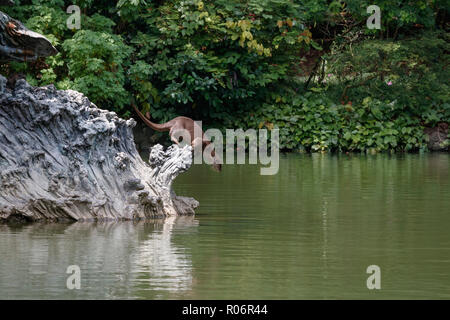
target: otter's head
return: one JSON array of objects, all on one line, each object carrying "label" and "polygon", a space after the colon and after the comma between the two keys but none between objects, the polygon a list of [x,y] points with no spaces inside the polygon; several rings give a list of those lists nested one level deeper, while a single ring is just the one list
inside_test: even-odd
[{"label": "otter's head", "polygon": [[[215,150],[214,148],[211,152],[211,156],[213,161],[212,166],[215,171],[220,172],[222,171],[222,162],[220,158],[216,155]],[[209,145],[212,143],[209,141],[204,141],[204,148]]]},{"label": "otter's head", "polygon": [[214,162],[212,166],[215,171],[220,172],[222,171],[222,164]]}]

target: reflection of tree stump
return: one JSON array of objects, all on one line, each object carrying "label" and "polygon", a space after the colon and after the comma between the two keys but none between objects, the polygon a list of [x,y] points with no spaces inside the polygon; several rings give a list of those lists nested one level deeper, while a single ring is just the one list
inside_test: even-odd
[{"label": "reflection of tree stump", "polygon": [[24,80],[18,80],[13,91],[6,88],[6,78],[0,77],[0,219],[52,220],[131,219],[165,217],[180,214],[193,214],[198,202],[190,198],[177,197],[171,189],[172,182],[178,174],[187,170],[192,162],[192,152],[190,147],[181,148],[173,146],[164,151],[160,145],[153,148],[149,166],[138,155],[133,139],[132,130],[136,122],[132,119],[127,121],[119,118],[115,113],[99,109],[80,93],[71,90],[59,91],[53,87],[33,88]]},{"label": "reflection of tree stump", "polygon": [[425,128],[425,133],[428,135],[429,139],[428,144],[428,148],[433,151],[445,151],[449,150],[448,139],[449,129],[449,125],[446,123],[439,123],[436,127],[432,128]]}]

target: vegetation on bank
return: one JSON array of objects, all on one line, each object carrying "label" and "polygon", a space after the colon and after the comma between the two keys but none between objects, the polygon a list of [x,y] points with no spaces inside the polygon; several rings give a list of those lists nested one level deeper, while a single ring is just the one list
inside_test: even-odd
[{"label": "vegetation on bank", "polygon": [[[60,52],[56,56],[30,63],[10,63],[0,65],[0,73],[8,75],[19,72],[25,74],[29,82],[35,85],[55,84],[60,89],[73,89],[84,93],[100,107],[116,111],[123,116],[131,116],[130,97],[135,96],[142,109],[150,112],[156,122],[165,121],[177,115],[184,115],[201,120],[211,128],[280,128],[281,149],[311,151],[423,151],[427,149],[427,136],[423,130],[450,122],[450,100],[448,78],[450,39],[448,31],[450,0],[397,1],[385,0],[376,1],[382,12],[382,30],[370,30],[366,27],[367,9],[372,1],[360,0],[337,1],[333,0],[213,0],[169,0],[165,1],[137,0],[16,0],[17,6],[2,8],[5,12],[22,21],[31,29],[46,35]],[[70,4],[77,4],[82,10],[81,30],[70,30],[65,23],[70,15],[64,11]],[[447,140],[442,142],[443,147],[448,146],[450,137],[447,129]]]}]

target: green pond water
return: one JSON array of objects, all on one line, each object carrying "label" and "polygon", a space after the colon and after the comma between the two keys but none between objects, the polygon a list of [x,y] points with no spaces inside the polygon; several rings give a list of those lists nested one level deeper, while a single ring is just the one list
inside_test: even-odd
[{"label": "green pond water", "polygon": [[[175,187],[178,194],[195,197],[201,204],[196,217],[143,222],[51,224],[34,224],[22,226],[0,225],[0,299],[129,299],[407,299],[450,299],[450,154],[358,156],[300,155],[281,155],[279,174],[272,176],[261,176],[257,165],[226,166],[220,175],[206,166],[195,166],[176,180]],[[66,288],[67,268],[71,265],[79,265],[81,272],[81,290],[70,290]],[[369,265],[378,265],[381,271],[381,290],[368,290],[366,283],[369,276],[366,272]]]}]

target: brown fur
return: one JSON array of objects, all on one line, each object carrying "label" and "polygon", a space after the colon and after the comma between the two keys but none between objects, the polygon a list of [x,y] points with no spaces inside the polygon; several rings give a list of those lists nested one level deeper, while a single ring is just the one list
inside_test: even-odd
[{"label": "brown fur", "polygon": [[[161,124],[154,123],[147,118],[137,107],[132,100],[131,104],[135,111],[144,123],[151,128],[155,130],[160,132],[164,132],[168,131],[170,136],[171,140],[178,145],[180,143],[174,135],[178,130],[186,130],[189,132],[191,139],[190,143],[193,148],[198,143],[201,141],[195,141],[194,129],[197,124],[190,118],[181,116],[173,119],[165,123]],[[204,136],[204,132],[199,128],[202,134],[202,152],[212,142]],[[222,168],[221,164],[216,162],[216,157],[215,150],[211,151],[211,155],[215,160],[213,165],[212,165],[214,169],[220,172]]]}]

